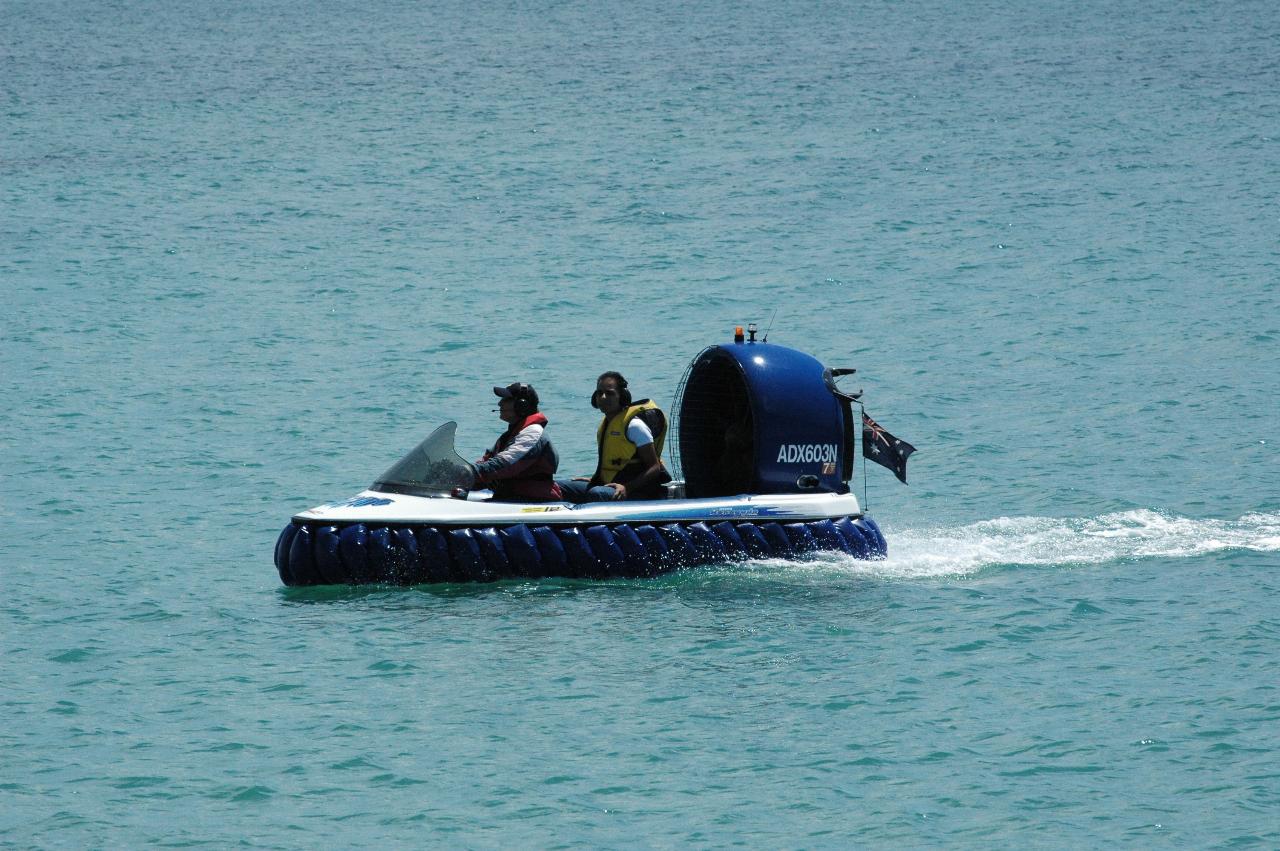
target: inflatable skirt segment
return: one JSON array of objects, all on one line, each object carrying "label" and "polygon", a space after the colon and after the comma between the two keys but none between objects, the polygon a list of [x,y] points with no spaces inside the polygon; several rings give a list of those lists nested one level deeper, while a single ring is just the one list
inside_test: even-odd
[{"label": "inflatable skirt segment", "polygon": [[858,559],[883,559],[887,553],[886,540],[873,520],[865,516],[832,518],[791,523],[734,521],[678,523],[651,525],[606,524],[588,526],[514,525],[491,527],[336,525],[294,521],[284,528],[275,547],[275,564],[286,586],[374,583],[397,585],[455,582],[483,582],[514,578],[632,578],[653,576],[679,568],[767,557],[795,558],[817,551],[840,551]]}]

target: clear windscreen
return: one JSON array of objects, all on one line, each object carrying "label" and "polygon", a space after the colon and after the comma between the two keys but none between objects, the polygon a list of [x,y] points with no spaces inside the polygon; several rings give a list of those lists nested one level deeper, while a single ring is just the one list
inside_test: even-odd
[{"label": "clear windscreen", "polygon": [[440,426],[416,447],[384,473],[372,486],[371,490],[423,496],[447,495],[456,488],[470,488],[475,476],[474,468],[456,452],[454,439],[458,424],[451,421]]}]

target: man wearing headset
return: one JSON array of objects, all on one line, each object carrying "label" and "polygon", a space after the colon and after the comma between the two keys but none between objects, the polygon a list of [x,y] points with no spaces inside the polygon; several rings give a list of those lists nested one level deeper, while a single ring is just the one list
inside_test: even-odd
[{"label": "man wearing headset", "polygon": [[475,487],[491,487],[496,501],[539,502],[562,501],[562,495],[553,477],[558,467],[558,455],[544,432],[549,420],[538,411],[538,395],[532,386],[522,383],[514,383],[504,387],[493,387],[493,393],[500,398],[499,418],[509,426],[475,466],[477,474]]},{"label": "man wearing headset", "polygon": [[661,485],[671,480],[660,459],[666,431],[666,419],[661,410],[647,398],[633,402],[626,379],[619,372],[609,371],[600,375],[590,404],[605,414],[597,430],[598,462],[596,471],[590,479],[560,480],[558,484],[566,500],[577,503],[629,499],[657,499],[663,496]]}]

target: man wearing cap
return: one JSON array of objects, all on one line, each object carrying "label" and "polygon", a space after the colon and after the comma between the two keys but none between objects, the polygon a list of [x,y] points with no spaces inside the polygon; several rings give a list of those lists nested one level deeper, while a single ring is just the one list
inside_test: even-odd
[{"label": "man wearing cap", "polygon": [[535,502],[561,501],[562,495],[553,477],[558,466],[558,455],[544,432],[549,420],[538,411],[539,398],[533,387],[523,383],[514,383],[504,387],[493,387],[493,393],[500,398],[499,418],[509,426],[476,465],[477,477],[475,486],[491,488],[497,501]]}]

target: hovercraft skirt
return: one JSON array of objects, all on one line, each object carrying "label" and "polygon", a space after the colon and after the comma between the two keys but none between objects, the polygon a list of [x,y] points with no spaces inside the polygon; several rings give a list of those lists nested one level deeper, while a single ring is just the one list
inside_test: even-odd
[{"label": "hovercraft skirt", "polygon": [[447,582],[482,582],[521,577],[619,578],[652,576],[679,568],[753,558],[792,557],[818,551],[840,551],[861,559],[885,558],[886,540],[873,520],[862,515],[790,523],[738,521],[675,523],[660,525],[599,524],[584,527],[516,524],[492,527],[392,526],[357,523],[342,525],[294,521],[284,528],[275,547],[275,564],[286,586],[374,583],[400,585]]}]

